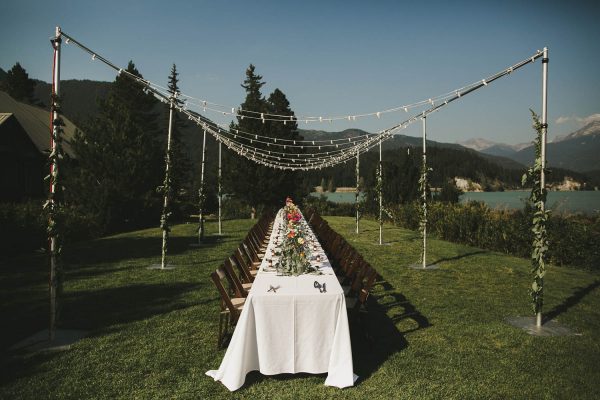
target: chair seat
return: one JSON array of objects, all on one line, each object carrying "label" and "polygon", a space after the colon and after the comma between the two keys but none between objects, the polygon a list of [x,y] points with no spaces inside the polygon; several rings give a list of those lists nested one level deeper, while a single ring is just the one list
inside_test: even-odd
[{"label": "chair seat", "polygon": [[231,298],[231,301],[233,305],[236,309],[241,311],[245,303],[246,299],[247,298]]},{"label": "chair seat", "polygon": [[249,291],[251,289],[252,285],[252,283],[242,283],[242,286],[244,290]]},{"label": "chair seat", "polygon": [[251,276],[255,277],[257,275],[258,271],[259,270],[250,270],[250,272]]}]

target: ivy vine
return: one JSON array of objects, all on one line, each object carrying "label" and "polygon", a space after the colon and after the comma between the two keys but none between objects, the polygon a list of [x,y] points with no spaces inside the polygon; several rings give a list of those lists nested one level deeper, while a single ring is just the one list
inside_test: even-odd
[{"label": "ivy vine", "polygon": [[[426,234],[426,229],[428,220],[427,217],[427,193],[429,189],[428,186],[428,171],[432,169],[427,168],[426,158],[423,156],[421,166],[421,175],[418,181],[421,201],[419,208],[419,227],[422,239],[424,239]],[[424,263],[425,253],[426,249],[423,247],[421,255],[421,263]]]},{"label": "ivy vine", "polygon": [[[48,158],[47,165],[50,170],[50,174],[45,177],[45,182],[55,190],[48,190],[48,199],[42,206],[48,222],[46,230],[48,237],[48,253],[52,270],[50,286],[56,290],[57,298],[62,292],[63,275],[60,260],[63,246],[64,218],[63,194],[64,190],[62,179],[60,164],[62,159],[64,159],[64,153],[62,142],[64,122],[61,117],[60,98],[56,95],[52,93],[51,100],[51,115],[58,116],[52,120],[51,140],[54,144],[49,153]],[[54,313],[54,319],[58,320],[59,309],[57,300],[54,310],[50,311]]]},{"label": "ivy vine", "polygon": [[168,240],[171,229],[169,223],[169,219],[172,214],[171,209],[170,201],[172,197],[172,191],[171,164],[172,153],[170,149],[167,149],[165,160],[166,165],[165,174],[163,185],[158,188],[158,190],[164,197],[163,208],[160,221],[160,227],[163,232],[162,253],[162,259],[165,260],[168,248]]},{"label": "ivy vine", "polygon": [[[382,167],[382,163],[380,162],[376,170],[376,182],[375,189],[378,194],[379,198],[380,199],[382,199],[383,193],[383,179],[382,174],[383,176]],[[377,219],[380,225],[383,223],[383,214],[381,211],[378,215]],[[382,204],[384,202],[381,200],[380,200]]]},{"label": "ivy vine", "polygon": [[362,217],[362,203],[359,199],[361,187],[360,186],[360,165],[359,156],[357,152],[356,173],[356,179],[355,200],[355,205],[356,209],[357,221],[359,221]]},{"label": "ivy vine", "polygon": [[544,209],[547,195],[546,187],[542,187],[542,173],[547,174],[548,170],[542,166],[542,147],[543,125],[540,121],[538,115],[531,110],[533,122],[533,127],[536,132],[536,139],[534,140],[535,154],[536,157],[533,166],[529,167],[522,178],[522,185],[532,185],[529,201],[533,209],[532,225],[531,229],[533,236],[531,257],[533,280],[530,291],[532,302],[532,308],[535,314],[542,312],[543,302],[543,284],[546,271],[547,252],[548,248],[547,225],[550,212]]}]

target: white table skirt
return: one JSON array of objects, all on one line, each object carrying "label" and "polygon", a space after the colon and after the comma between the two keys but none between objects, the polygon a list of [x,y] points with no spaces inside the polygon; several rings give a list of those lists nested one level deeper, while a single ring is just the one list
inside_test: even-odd
[{"label": "white table skirt", "polygon": [[[247,373],[257,370],[266,375],[286,373],[328,373],[325,385],[343,388],[353,385],[357,377],[353,373],[353,366],[349,328],[343,291],[326,257],[318,244],[317,253],[321,254],[323,275],[277,276],[275,272],[267,272],[267,259],[276,245],[275,238],[278,226],[282,221],[280,212],[274,223],[273,230],[266,253],[247,299],[224,358],[218,370],[210,370],[206,374],[221,382],[231,391],[239,389],[244,383]],[[314,285],[315,281],[326,284],[327,292],[321,293]],[[276,292],[269,291],[271,286],[279,287]]]}]

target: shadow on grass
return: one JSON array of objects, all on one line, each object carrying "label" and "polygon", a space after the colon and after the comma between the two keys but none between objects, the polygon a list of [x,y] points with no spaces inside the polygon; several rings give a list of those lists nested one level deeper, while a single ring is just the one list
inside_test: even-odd
[{"label": "shadow on grass", "polygon": [[[360,376],[360,380],[367,379],[380,368],[383,363],[395,354],[406,348],[409,344],[405,337],[406,334],[432,326],[427,318],[420,313],[410,301],[387,281],[380,276],[375,285],[375,294],[368,297],[367,304],[367,312],[362,314],[358,322],[352,325],[352,344],[355,373]],[[397,324],[408,327],[402,331],[398,329]]]},{"label": "shadow on grass", "polygon": [[[78,246],[74,248],[66,253],[66,262],[70,264],[83,264],[79,267],[84,269],[86,264],[111,263],[126,260],[130,261],[135,259],[144,258],[155,258],[160,261],[162,244],[162,237],[141,237],[110,237],[101,239],[91,242],[84,246]],[[175,236],[169,238],[168,245],[168,255],[172,256],[195,250],[189,245],[197,242],[197,239],[193,237],[181,237]],[[212,248],[227,240],[231,236],[223,235],[212,235],[206,237],[199,249],[206,248]]]},{"label": "shadow on grass", "polygon": [[581,287],[576,290],[571,296],[566,299],[560,304],[555,307],[544,315],[544,320],[549,321],[557,317],[561,314],[565,312],[572,307],[576,305],[587,295],[594,290],[600,286],[600,280],[595,280],[594,282],[585,287]]},{"label": "shadow on grass", "polygon": [[[59,328],[91,331],[91,336],[103,335],[116,329],[115,325],[141,320],[204,303],[214,302],[212,298],[197,302],[193,302],[184,298],[189,292],[201,290],[203,284],[179,283],[168,284],[158,283],[156,284],[143,284],[96,290],[85,290],[63,294],[61,298],[60,318],[60,324]],[[0,353],[5,351],[15,343],[34,333],[47,327],[47,307],[39,304],[17,304],[18,309],[11,307],[5,310],[9,315],[13,329],[1,332],[0,336],[2,340]]]},{"label": "shadow on grass", "polygon": [[111,326],[149,318],[156,315],[168,313],[172,311],[189,307],[197,304],[183,299],[188,292],[201,290],[202,284],[180,283],[158,283],[156,284],[140,284],[96,290],[87,290],[65,294],[63,298],[62,315],[62,327],[67,328],[89,330],[103,330]]},{"label": "shadow on grass", "polygon": [[453,261],[465,258],[476,255],[489,253],[489,251],[481,250],[477,250],[479,251],[475,251],[457,255],[458,256],[441,258],[431,263],[432,264],[437,264],[443,262],[449,261]]}]

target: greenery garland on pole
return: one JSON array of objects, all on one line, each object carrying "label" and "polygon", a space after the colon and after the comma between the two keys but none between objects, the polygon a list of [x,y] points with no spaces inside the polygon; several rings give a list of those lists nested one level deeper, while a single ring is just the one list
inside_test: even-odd
[{"label": "greenery garland on pole", "polygon": [[426,256],[427,244],[427,225],[428,219],[427,197],[429,189],[428,184],[428,171],[431,169],[427,167],[426,132],[426,117],[423,113],[422,120],[423,124],[422,147],[422,152],[421,175],[418,182],[421,200],[421,204],[419,208],[419,226],[422,238],[422,244],[421,261],[422,268],[427,268]]},{"label": "greenery garland on pole", "polygon": [[61,117],[59,90],[60,84],[60,53],[61,35],[60,28],[56,27],[56,37],[51,41],[54,49],[53,82],[51,97],[51,147],[48,158],[50,173],[45,179],[49,185],[48,199],[44,204],[43,208],[47,217],[48,250],[50,267],[49,280],[50,303],[49,334],[49,341],[54,341],[57,322],[59,315],[59,300],[62,289],[62,270],[60,262],[63,240],[64,225],[63,218],[64,213],[62,201],[63,189],[59,165],[63,157],[62,137],[64,122]]},{"label": "greenery garland on pole", "polygon": [[534,142],[535,152],[535,160],[533,166],[529,167],[527,171],[522,178],[522,185],[532,185],[529,201],[533,208],[533,214],[531,230],[533,234],[531,258],[533,278],[530,293],[532,300],[532,308],[536,316],[536,325],[541,326],[542,320],[544,278],[546,271],[546,265],[548,245],[547,225],[550,212],[545,209],[545,205],[547,194],[544,182],[544,176],[547,171],[542,155],[543,137],[543,125],[540,121],[538,115],[530,109],[532,114],[533,126],[536,132],[536,138]]},{"label": "greenery garland on pole", "polygon": [[167,143],[167,147],[165,159],[165,177],[162,185],[159,189],[164,196],[160,227],[162,231],[162,246],[161,269],[165,269],[166,265],[167,250],[169,233],[170,233],[169,218],[171,214],[170,207],[170,200],[172,196],[171,162],[172,155],[171,146],[172,126],[173,122],[174,100],[175,95],[172,95],[170,100],[169,109],[169,121]]},{"label": "greenery garland on pole", "polygon": [[359,221],[361,216],[360,209],[359,194],[360,196],[360,158],[358,150],[357,149],[356,162],[356,184],[355,197],[356,219],[356,234],[360,233],[359,232]]},{"label": "greenery garland on pole", "polygon": [[380,140],[379,145],[379,163],[377,169],[377,177],[376,190],[378,194],[379,200],[379,215],[378,219],[379,225],[379,244],[382,245],[383,243],[382,235],[383,225],[383,184],[382,177],[383,173],[382,168],[382,143]]},{"label": "greenery garland on pole", "polygon": [[426,268],[426,249],[427,227],[427,198],[428,178],[427,174],[428,170],[427,166],[425,149],[423,155],[421,166],[421,175],[418,182],[419,186],[421,202],[419,209],[419,226],[423,244],[422,249],[420,262],[421,262],[423,268]]},{"label": "greenery garland on pole", "polygon": [[206,130],[204,130],[203,133],[202,162],[201,160],[201,172],[200,183],[198,193],[199,220],[198,233],[198,239],[200,245],[203,242],[205,233],[204,226],[204,207],[205,203],[204,182],[205,159],[206,153]]},{"label": "greenery garland on pole", "polygon": [[218,154],[219,158],[218,163],[218,175],[217,179],[218,189],[218,234],[222,236],[222,177],[222,144],[223,143],[219,142],[218,147]]}]

